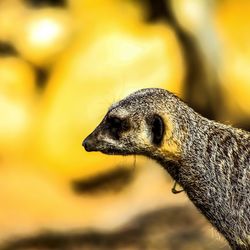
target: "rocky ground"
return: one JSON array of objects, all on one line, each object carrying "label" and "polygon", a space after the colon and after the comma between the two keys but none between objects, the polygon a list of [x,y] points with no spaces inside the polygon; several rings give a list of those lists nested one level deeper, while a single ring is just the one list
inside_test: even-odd
[{"label": "rocky ground", "polygon": [[225,250],[229,248],[226,242],[221,239],[194,207],[186,206],[175,206],[148,213],[140,216],[118,230],[111,232],[99,232],[95,231],[83,232],[66,232],[62,233],[56,232],[47,232],[20,239],[14,239],[2,245],[1,250],[50,250],[54,249],[67,250],[108,250],[112,249],[119,250],[204,250],[210,250],[218,249]]}]

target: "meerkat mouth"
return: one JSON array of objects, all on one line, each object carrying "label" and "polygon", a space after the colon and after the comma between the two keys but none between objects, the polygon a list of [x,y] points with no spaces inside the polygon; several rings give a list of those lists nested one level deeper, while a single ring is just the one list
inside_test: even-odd
[{"label": "meerkat mouth", "polygon": [[107,144],[103,142],[102,143],[94,141],[94,140],[87,138],[83,141],[82,145],[88,153],[89,152],[100,152],[104,154],[111,155],[129,155],[130,153],[121,149],[117,147],[113,147],[112,145]]},{"label": "meerkat mouth", "polygon": [[102,148],[96,151],[100,151],[102,153],[109,155],[122,155],[124,156],[132,154],[133,153],[126,152],[120,149],[109,147],[111,148],[103,148],[102,150]]}]

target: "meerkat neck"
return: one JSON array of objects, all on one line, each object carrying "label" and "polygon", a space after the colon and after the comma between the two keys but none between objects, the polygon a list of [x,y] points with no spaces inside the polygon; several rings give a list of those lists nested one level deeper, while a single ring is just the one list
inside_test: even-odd
[{"label": "meerkat neck", "polygon": [[194,134],[194,138],[189,139],[189,152],[186,152],[186,157],[178,162],[165,162],[163,158],[158,160],[168,171],[171,175],[184,189],[191,200],[196,206],[229,242],[233,249],[250,249],[250,151],[250,135],[246,132],[231,127],[216,123],[210,122],[211,123],[199,128]]}]

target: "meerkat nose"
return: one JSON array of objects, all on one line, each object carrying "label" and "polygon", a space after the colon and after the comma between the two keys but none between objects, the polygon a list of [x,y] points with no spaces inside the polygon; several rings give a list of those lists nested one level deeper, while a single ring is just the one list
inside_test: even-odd
[{"label": "meerkat nose", "polygon": [[85,149],[87,152],[93,151],[94,149],[92,144],[93,144],[90,138],[88,136],[82,143],[82,145]]}]

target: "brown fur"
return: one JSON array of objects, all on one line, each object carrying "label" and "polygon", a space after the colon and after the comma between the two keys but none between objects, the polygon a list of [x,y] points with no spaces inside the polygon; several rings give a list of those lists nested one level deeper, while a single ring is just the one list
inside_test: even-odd
[{"label": "brown fur", "polygon": [[[100,151],[107,154],[119,154],[124,155],[135,154],[144,155],[153,159],[160,163],[183,188],[192,202],[227,240],[233,249],[250,249],[250,133],[245,131],[215,122],[202,117],[173,94],[163,89],[144,89],[136,92],[112,106],[101,123],[83,143],[87,151]],[[155,115],[162,118],[154,124]],[[117,120],[115,126],[113,122],[114,116]],[[158,138],[154,143],[154,137]]]}]

